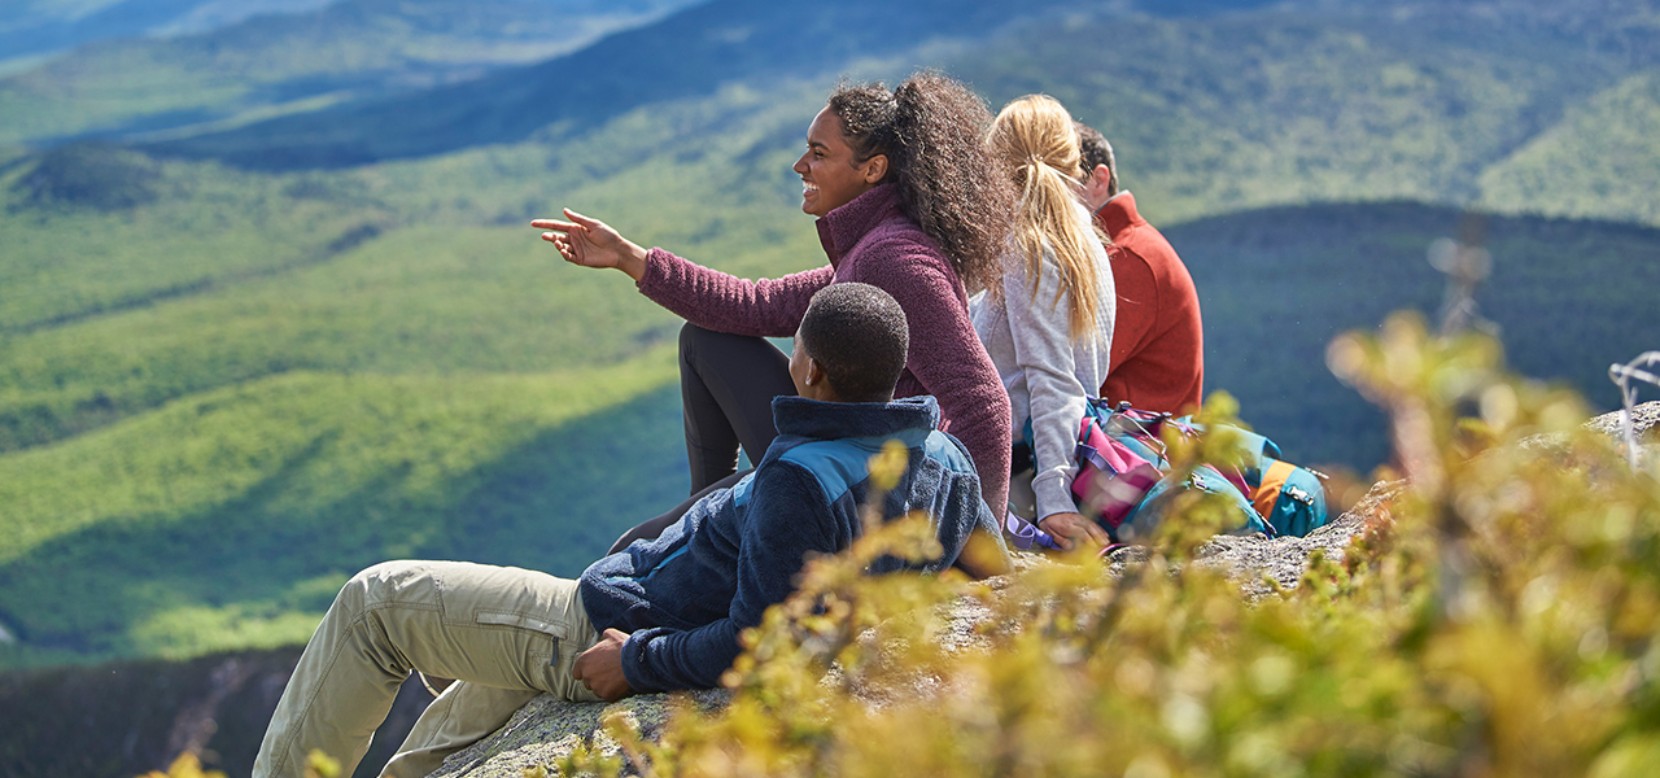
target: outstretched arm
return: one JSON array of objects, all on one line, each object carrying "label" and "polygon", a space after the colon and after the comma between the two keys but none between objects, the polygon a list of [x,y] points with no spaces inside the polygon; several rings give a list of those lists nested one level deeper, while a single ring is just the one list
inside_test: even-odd
[{"label": "outstretched arm", "polygon": [[619,269],[638,282],[645,272],[647,250],[620,235],[616,230],[599,220],[584,216],[568,208],[562,212],[569,221],[539,219],[531,222],[531,227],[544,230],[542,239],[553,244],[560,254],[567,262],[586,267]]},{"label": "outstretched arm", "polygon": [[834,280],[834,268],[826,265],[773,279],[748,280],[700,265],[657,247],[647,253],[645,274],[636,286],[643,295],[694,324],[714,331],[747,336],[785,337],[794,334],[814,293]]},{"label": "outstretched arm", "polygon": [[618,269],[633,278],[642,294],[694,324],[715,331],[741,335],[784,337],[793,334],[813,293],[833,280],[833,267],[825,266],[775,279],[746,280],[684,260],[662,249],[649,250],[627,239],[605,223],[564,208],[565,220],[537,219],[530,226],[543,230],[542,239],[553,244],[565,261],[585,267]]}]

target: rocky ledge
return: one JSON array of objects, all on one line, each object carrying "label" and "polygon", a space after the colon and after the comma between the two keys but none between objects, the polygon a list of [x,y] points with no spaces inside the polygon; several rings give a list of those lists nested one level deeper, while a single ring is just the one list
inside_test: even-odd
[{"label": "rocky ledge", "polygon": [[[646,738],[657,738],[668,716],[672,695],[656,694],[635,696],[617,703],[570,703],[545,695],[524,706],[497,734],[447,759],[434,778],[523,778],[525,768],[556,763],[580,743],[591,740],[596,747],[615,753],[619,745],[603,732],[601,722],[614,711],[632,719]],[[1363,499],[1337,519],[1303,538],[1217,537],[1201,550],[1198,563],[1231,570],[1247,596],[1258,597],[1269,593],[1269,577],[1287,587],[1295,586],[1317,548],[1330,558],[1340,558],[1353,537],[1372,521],[1387,520],[1387,502],[1402,486],[1402,482],[1382,482],[1373,486]],[[1632,423],[1648,457],[1657,455],[1656,428],[1660,426],[1660,401],[1636,406]],[[953,636],[964,642],[972,641],[973,627],[987,612],[983,607],[966,603],[953,616]],[[721,707],[731,698],[726,690],[705,690],[677,696],[706,709]],[[1624,439],[1620,412],[1593,418],[1586,426],[1620,440]],[[1139,555],[1135,548],[1115,553],[1111,563],[1115,569],[1134,562]],[[1539,440],[1530,444],[1548,449],[1550,440]]]}]

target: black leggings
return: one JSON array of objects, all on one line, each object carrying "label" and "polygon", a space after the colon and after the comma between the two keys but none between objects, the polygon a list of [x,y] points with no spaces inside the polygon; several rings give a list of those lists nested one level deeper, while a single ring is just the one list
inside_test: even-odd
[{"label": "black leggings", "polygon": [[714,332],[689,323],[682,327],[679,344],[679,357],[686,444],[691,477],[691,497],[674,508],[629,530],[612,546],[611,553],[619,551],[635,539],[654,538],[684,514],[696,500],[715,489],[732,486],[742,474],[736,471],[740,445],[752,464],[758,463],[776,434],[770,403],[775,396],[796,394],[789,372],[788,357],[763,338]]},{"label": "black leggings", "polygon": [[725,334],[688,324],[682,327],[679,344],[679,359],[687,453],[691,476],[691,493],[696,494],[736,471],[740,444],[752,464],[758,463],[776,435],[771,406],[774,396],[796,394],[789,372],[789,358],[763,338]]}]

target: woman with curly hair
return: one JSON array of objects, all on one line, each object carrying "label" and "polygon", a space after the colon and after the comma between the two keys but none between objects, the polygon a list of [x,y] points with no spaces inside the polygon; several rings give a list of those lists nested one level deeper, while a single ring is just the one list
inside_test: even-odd
[{"label": "woman with curly hair", "polygon": [[971,302],[973,323],[988,350],[1010,398],[1012,437],[1031,441],[1018,444],[1010,510],[1034,522],[1066,549],[1080,541],[1107,542],[1106,532],[1078,512],[1069,488],[1076,473],[1074,450],[1088,395],[1101,385],[1108,371],[1116,303],[1113,276],[1101,237],[1081,196],[1081,154],[1072,118],[1059,102],[1041,94],[1012,100],[996,117],[987,141],[989,155],[1003,164],[1019,192],[1015,223],[1001,267],[1001,280]]},{"label": "woman with curly hair", "polygon": [[[565,220],[532,221],[567,262],[588,267],[620,269],[634,279],[641,293],[687,320],[679,343],[687,447],[694,494],[729,481],[736,470],[739,445],[756,462],[776,435],[770,408],[774,396],[793,394],[786,356],[762,338],[793,335],[814,292],[831,283],[855,281],[877,286],[896,298],[906,313],[910,332],[908,359],[894,396],[935,395],[941,408],[941,428],[963,441],[981,474],[983,496],[999,516],[1007,495],[1010,449],[1008,397],[968,317],[967,290],[995,278],[1014,198],[1007,179],[983,153],[983,138],[991,117],[986,105],[965,86],[940,74],[918,73],[890,91],[878,83],[838,87],[808,128],[805,150],[792,168],[803,180],[802,211],[815,216],[828,265],[774,279],[746,280],[699,265],[660,248],[643,249],[601,221],[564,209]],[[626,534],[618,546],[633,538],[653,536],[677,515],[673,511]]]}]

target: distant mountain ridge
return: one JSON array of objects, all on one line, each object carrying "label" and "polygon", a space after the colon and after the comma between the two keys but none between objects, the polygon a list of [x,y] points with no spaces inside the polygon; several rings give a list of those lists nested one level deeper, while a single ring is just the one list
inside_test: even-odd
[{"label": "distant mountain ridge", "polygon": [[[218,160],[259,170],[340,168],[554,137],[580,136],[623,114],[669,100],[704,99],[733,84],[768,91],[804,79],[821,84],[850,73],[899,77],[918,65],[936,65],[970,81],[995,104],[1031,90],[1053,93],[1126,150],[1126,176],[1158,180],[1149,198],[1177,218],[1279,202],[1406,198],[1577,216],[1624,218],[1660,223],[1660,202],[1622,188],[1613,198],[1576,197],[1544,202],[1516,184],[1527,178],[1505,171],[1530,162],[1510,159],[1542,142],[1571,146],[1602,123],[1571,124],[1581,112],[1660,113],[1660,96],[1622,84],[1654,67],[1654,38],[1641,34],[1659,13],[1651,2],[1625,4],[1601,17],[1542,24],[1547,4],[1519,0],[1448,6],[1405,0],[1382,5],[1343,2],[1142,4],[1102,4],[1057,0],[1023,4],[1020,14],[972,0],[932,0],[901,5],[865,0],[822,6],[716,0],[551,60],[424,92],[348,104],[141,146],[151,153]],[[1566,179],[1594,189],[1619,173],[1567,158]],[[1652,167],[1651,143],[1633,140],[1621,156]]]},{"label": "distant mountain ridge", "polygon": [[217,27],[168,37],[127,37],[81,48],[0,80],[0,143],[21,141],[49,145],[86,137],[120,139],[184,132],[309,110],[343,101],[358,101],[474,77],[495,67],[536,61],[579,48],[612,31],[647,22],[694,0],[478,0],[334,0],[328,4],[295,1],[281,7],[292,12],[246,18],[234,14]]},{"label": "distant mountain ridge", "polygon": [[[1512,214],[1489,219],[1495,274],[1476,299],[1505,330],[1518,365],[1607,399],[1601,369],[1653,344],[1658,239],[1652,226],[1540,218],[1541,212],[1660,224],[1660,205],[1641,187],[1654,161],[1644,119],[1660,106],[1637,24],[1652,3],[1585,20],[1543,3],[1098,3],[1052,0],[1016,7],[962,0],[826,5],[720,0],[596,42],[562,57],[395,97],[340,86],[352,79],[407,78],[425,65],[390,58],[342,71],[329,59],[317,86],[231,73],[221,93],[194,93],[201,50],[252,56],[224,44],[247,31],[113,50],[85,62],[99,77],[55,82],[53,66],[34,73],[43,91],[70,83],[87,93],[2,117],[111,128],[110,141],[0,150],[0,625],[22,642],[0,646],[0,668],[197,653],[298,641],[346,574],[387,556],[438,555],[575,572],[625,527],[684,495],[671,346],[678,322],[616,276],[561,264],[525,223],[568,204],[610,221],[632,237],[742,276],[779,275],[824,261],[792,169],[806,125],[837,78],[894,80],[927,65],[967,80],[994,106],[1025,92],[1049,91],[1116,141],[1125,182],[1192,264],[1205,307],[1211,387],[1239,395],[1246,417],[1305,461],[1369,466],[1385,455],[1374,413],[1323,370],[1324,343],[1341,328],[1374,326],[1386,309],[1438,306],[1443,283],[1423,258],[1430,241],[1453,232],[1466,206]],[[124,105],[113,73],[180,102]],[[347,58],[354,51],[325,36],[294,55]],[[167,142],[133,143],[134,121],[172,132]],[[166,111],[206,112],[186,119],[227,125],[171,125]],[[268,122],[246,111],[289,110]]]},{"label": "distant mountain ridge", "polygon": [[82,3],[71,6],[51,0],[16,0],[17,9],[8,8],[10,18],[0,20],[0,50],[7,58],[42,54],[113,38],[136,38],[207,22],[227,23],[261,12],[297,12],[322,6],[335,0],[256,0],[228,3],[223,0],[104,0],[100,3]]},{"label": "distant mountain ridge", "polygon": [[[718,0],[689,8],[655,24],[615,34],[586,49],[543,63],[506,70],[472,81],[409,96],[280,119],[237,130],[145,146],[158,154],[213,158],[256,169],[325,168],[457,151],[469,147],[522,141],[549,124],[569,120],[591,128],[630,110],[659,101],[710,96],[724,83],[759,78],[825,78],[855,58],[888,56],[915,49],[936,38],[977,35],[1008,20],[1006,8],[974,0],[923,0],[897,4],[880,0],[850,0],[826,6],[753,0]],[[1038,0],[1022,5],[1026,15],[1066,3],[1061,0]]]}]

